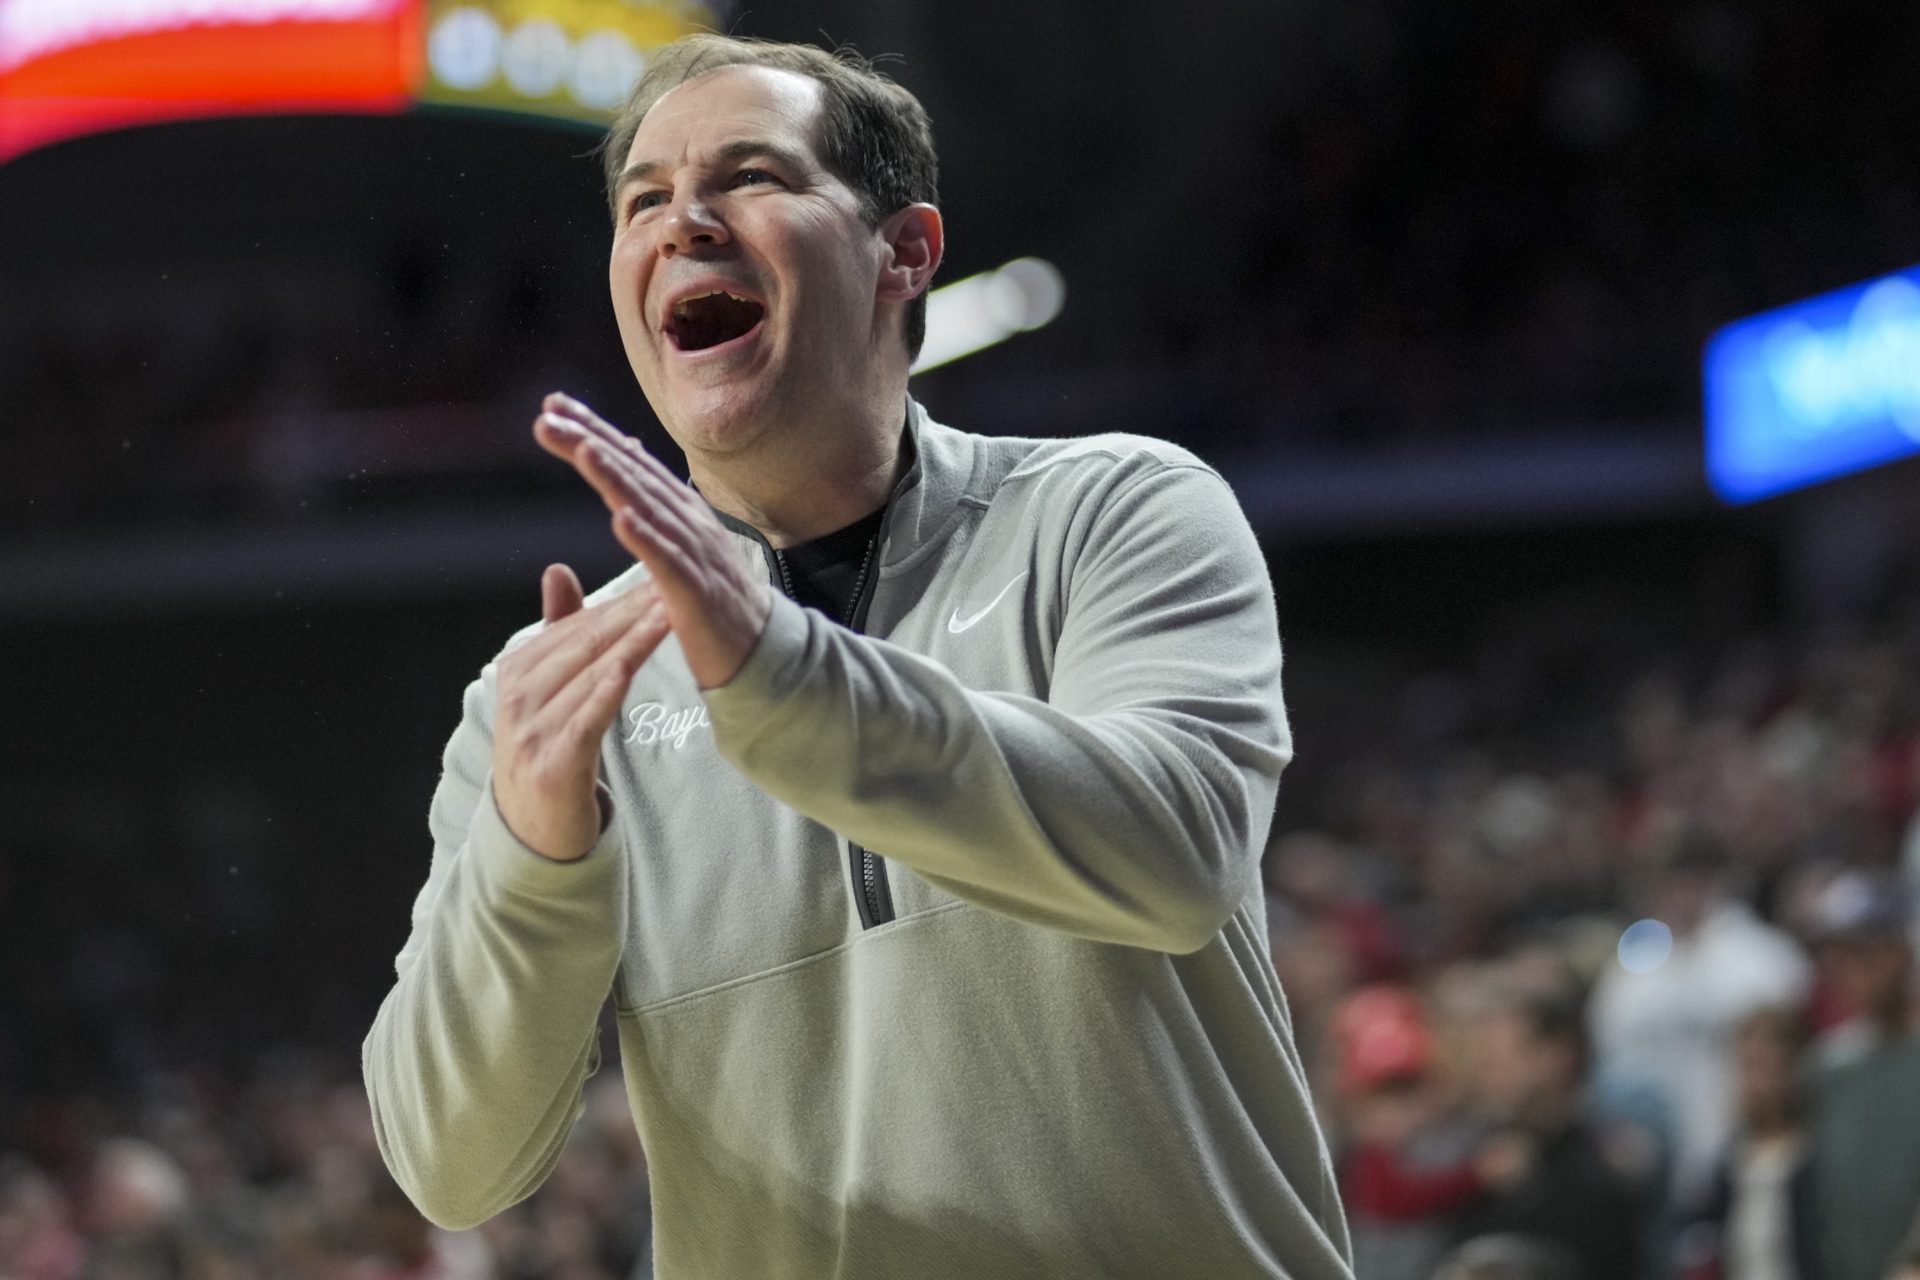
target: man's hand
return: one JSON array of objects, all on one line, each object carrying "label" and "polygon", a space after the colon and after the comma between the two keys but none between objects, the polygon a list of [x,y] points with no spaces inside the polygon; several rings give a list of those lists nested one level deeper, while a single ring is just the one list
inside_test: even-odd
[{"label": "man's hand", "polygon": [[701,690],[728,683],[760,637],[772,605],[771,587],[743,567],[729,535],[704,500],[631,437],[610,426],[585,405],[559,392],[547,396],[534,426],[535,439],[547,450],[569,461],[596,490],[613,514],[614,534],[630,552],[647,565],[692,674]]},{"label": "man's hand", "polygon": [[584,608],[581,585],[569,566],[552,564],[542,577],[542,613],[547,626],[531,640],[500,658],[497,671],[498,708],[493,738],[492,773],[495,804],[510,831],[531,849],[554,860],[574,861],[592,850],[602,829],[596,786],[598,751],[636,671],[667,633],[665,612],[651,583],[643,582],[621,596]]}]

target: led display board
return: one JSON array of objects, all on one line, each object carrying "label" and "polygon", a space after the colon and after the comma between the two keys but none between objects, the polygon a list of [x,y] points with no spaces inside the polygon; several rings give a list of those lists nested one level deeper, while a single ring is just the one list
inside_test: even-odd
[{"label": "led display board", "polygon": [[598,122],[620,104],[643,68],[645,53],[689,32],[711,26],[712,14],[700,5],[670,3],[635,3],[631,0],[431,0],[425,5],[426,53],[422,98],[436,102],[537,112]]},{"label": "led display board", "polygon": [[1713,335],[1705,354],[1706,471],[1714,491],[1728,503],[1744,503],[1920,452],[1920,267],[1811,299],[1730,324]]},{"label": "led display board", "polygon": [[686,33],[714,25],[713,8],[687,0],[0,0],[0,160],[75,135],[138,124],[203,116],[281,112],[397,112],[418,101],[513,110],[599,122],[621,101],[651,50]]},{"label": "led display board", "polygon": [[417,46],[417,0],[0,0],[0,159],[74,135],[135,124],[208,115],[279,111],[398,111],[408,104],[414,78],[409,50]]}]

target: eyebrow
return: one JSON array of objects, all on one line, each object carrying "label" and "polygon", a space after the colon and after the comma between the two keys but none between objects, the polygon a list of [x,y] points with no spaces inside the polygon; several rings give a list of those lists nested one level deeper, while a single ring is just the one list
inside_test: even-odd
[{"label": "eyebrow", "polygon": [[[795,151],[771,140],[747,138],[725,143],[714,152],[710,163],[714,167],[725,167],[745,159],[759,157],[770,159],[797,174],[808,172],[811,166]],[[623,193],[630,185],[654,178],[668,167],[664,161],[644,160],[627,166],[621,173],[615,187],[616,193]]]}]

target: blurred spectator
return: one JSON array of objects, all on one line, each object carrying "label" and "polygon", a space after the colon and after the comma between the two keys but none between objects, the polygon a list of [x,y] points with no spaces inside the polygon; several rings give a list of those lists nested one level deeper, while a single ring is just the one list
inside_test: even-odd
[{"label": "blurred spectator", "polygon": [[1912,1231],[1898,1249],[1892,1268],[1888,1274],[1888,1280],[1920,1280],[1920,1217],[1917,1217]]},{"label": "blurred spectator", "polygon": [[1269,912],[1272,919],[1321,926],[1362,982],[1384,982],[1398,979],[1404,966],[1404,947],[1393,919],[1364,882],[1355,850],[1341,847],[1321,834],[1305,833],[1278,839],[1263,865],[1268,887]]},{"label": "blurred spectator", "polygon": [[87,1183],[83,1214],[91,1244],[88,1271],[91,1280],[174,1280],[185,1272],[184,1230],[189,1206],[187,1179],[176,1162],[157,1147],[137,1139],[121,1137],[108,1140],[97,1153]]},{"label": "blurred spectator", "polygon": [[1823,1276],[1819,1208],[1813,1179],[1806,1055],[1809,1040],[1804,1017],[1794,1009],[1770,1006],[1750,1013],[1737,1027],[1734,1046],[1737,1134],[1731,1150],[1717,1169],[1699,1223],[1686,1236],[1679,1268],[1683,1280],[1815,1280]]},{"label": "blurred spectator", "polygon": [[[1585,1172],[1606,1189],[1577,1216],[1611,1222],[1618,1187],[1656,1186],[1666,1131],[1704,1109],[1724,1113],[1729,1193],[1728,1247],[1743,1235],[1731,1190],[1748,1185],[1761,1223],[1781,1220],[1765,1160],[1749,1160],[1779,1117],[1783,1062],[1740,1022],[1768,992],[1800,990],[1814,952],[1822,975],[1818,1022],[1857,1060],[1814,1089],[1814,1172],[1835,1168],[1845,1190],[1821,1192],[1823,1250],[1871,1249],[1857,1269],[1821,1280],[1879,1280],[1920,1199],[1913,1168],[1920,1071],[1896,993],[1913,989],[1896,903],[1862,867],[1892,865],[1913,821],[1920,720],[1920,608],[1890,609],[1870,628],[1806,638],[1751,633],[1699,653],[1648,652],[1628,644],[1630,605],[1503,613],[1479,662],[1446,674],[1295,653],[1296,691],[1324,709],[1301,717],[1302,767],[1289,778],[1266,869],[1271,939],[1305,1062],[1338,1147],[1364,1280],[1430,1274],[1442,1242],[1487,1229],[1535,1233]],[[546,1186],[473,1232],[443,1233],[416,1218],[384,1179],[355,1069],[359,1019],[318,1019],[315,994],[338,986],[337,947],[277,948],[271,972],[251,974],[211,939],[203,863],[228,885],[240,838],[202,821],[148,821],[156,799],[190,792],[159,772],[151,780],[0,778],[30,843],[0,847],[14,979],[0,984],[0,1150],[0,1233],[0,1278],[77,1280],[94,1273],[179,1273],[197,1280],[356,1280],[421,1275],[630,1280],[650,1274],[646,1164],[615,1071],[587,1082],[587,1111]],[[1665,1075],[1610,1073],[1579,1100],[1577,1053],[1561,1035],[1534,1033],[1522,996],[1588,987],[1638,991],[1661,1016],[1644,1025],[1724,1064],[1718,1085],[1673,1093]],[[256,930],[292,931],[321,900],[318,880],[259,881]],[[1674,951],[1645,976],[1623,970],[1622,927],[1649,914],[1673,927]],[[1512,1129],[1537,1151],[1506,1187],[1475,1153]],[[1670,1254],[1627,1208],[1616,1213],[1648,1258]],[[1692,831],[1711,832],[1714,856],[1663,854]],[[300,1050],[260,1050],[294,1008]],[[1757,946],[1758,965],[1718,954],[1722,932]],[[1624,1040],[1623,1057],[1672,1058],[1670,1043]],[[1587,1280],[1671,1280],[1649,1266]],[[1805,1175],[1788,1172],[1789,1218],[1798,1210]],[[240,868],[280,876],[302,858]],[[1362,714],[1372,701],[1391,709],[1384,727]]]},{"label": "blurred spectator", "polygon": [[[1299,11],[1314,37],[1279,51],[1277,75],[1190,86],[1194,111],[1234,123],[1264,176],[1215,237],[1216,270],[1145,272],[1136,225],[1065,205],[1052,235],[1070,280],[1119,275],[1073,323],[979,376],[960,366],[940,385],[956,420],[994,415],[990,397],[1087,426],[1109,409],[1181,426],[1191,442],[1244,447],[1246,425],[1346,445],[1618,423],[1664,426],[1691,413],[1699,339],[1728,319],[1908,264],[1917,209],[1912,130],[1898,90],[1914,43],[1907,6],[1604,3],[1526,13],[1483,0],[1445,6],[1321,4]],[[325,436],[341,409],[487,400],[520,435],[524,389],[597,380],[610,353],[581,338],[600,293],[540,252],[478,235],[489,198],[469,199],[456,217],[417,201],[398,183],[379,239],[302,245],[335,285],[214,236],[190,253],[171,235],[154,248],[177,282],[104,320],[23,303],[17,368],[0,367],[17,418],[58,427],[23,435],[0,484],[0,518],[28,523],[144,497],[175,509],[210,490],[245,492],[248,435],[275,431],[276,406],[291,398],[316,420],[292,433]],[[1113,131],[1150,137],[1148,107],[1097,79],[1023,102],[1095,111],[1105,88]],[[972,67],[959,39],[946,57],[918,60],[913,77],[937,95],[965,93]],[[951,118],[957,173],[985,158],[968,139],[997,117],[990,106]],[[976,203],[967,210],[976,244],[1015,243],[1026,234]],[[348,447],[336,465],[294,481],[330,489],[382,453]],[[1006,381],[1028,359],[1046,364],[1071,395],[1039,397],[1039,383]],[[157,476],[147,447],[164,433],[182,463]],[[202,206],[168,206],[174,222],[205,220]],[[1161,195],[1140,209],[1146,218],[1173,216]],[[557,230],[552,220],[526,232],[537,245]],[[1044,207],[1072,187],[1039,186]],[[52,169],[78,187],[87,169]],[[397,415],[395,437],[421,430]]]},{"label": "blurred spectator", "polygon": [[1452,1253],[1434,1276],[1434,1280],[1579,1280],[1582,1275],[1577,1262],[1563,1249],[1548,1242],[1512,1235],[1496,1235],[1477,1238],[1464,1243]]},{"label": "blurred spectator", "polygon": [[1582,1116],[1589,1056],[1583,1011],[1571,993],[1513,988],[1498,992],[1477,1025],[1474,1080],[1479,1101],[1491,1122],[1526,1135],[1532,1151],[1523,1173],[1459,1215],[1461,1237],[1508,1234],[1554,1242],[1578,1261],[1586,1280],[1639,1276],[1642,1257],[1642,1202],[1638,1186],[1612,1159],[1600,1137]]},{"label": "blurred spectator", "polygon": [[1903,888],[1892,876],[1845,871],[1833,879],[1818,896],[1813,924],[1820,970],[1847,1012],[1844,1020],[1821,1033],[1818,1050],[1821,1066],[1832,1069],[1856,1062],[1910,1038],[1916,1025],[1912,972],[1914,951],[1908,933],[1907,897]]},{"label": "blurred spectator", "polygon": [[[1719,1186],[1730,1280],[1788,1254],[1808,1280],[1807,1187],[1820,1198],[1823,1280],[1883,1280],[1906,1230],[1899,1280],[1920,1280],[1920,1060],[1913,1009],[1912,897],[1920,887],[1920,609],[1892,610],[1815,639],[1725,629],[1715,650],[1656,652],[1635,602],[1502,614],[1478,660],[1442,674],[1420,619],[1417,674],[1293,650],[1294,692],[1332,709],[1305,719],[1266,869],[1275,960],[1321,1105],[1334,1108],[1357,1247],[1378,1272],[1429,1265],[1441,1221],[1463,1212],[1526,1225],[1560,1212],[1584,1177],[1606,1192],[1578,1216],[1611,1221],[1618,1170],[1645,1168],[1618,1140],[1620,1117],[1679,1135],[1675,1202]],[[1914,5],[1522,5],[1326,3],[1308,15],[1323,34],[1255,100],[1230,76],[1220,90],[1269,120],[1266,175],[1205,272],[1128,279],[1181,305],[1083,307],[1075,324],[935,377],[956,420],[1016,412],[1024,430],[1092,430],[1105,414],[1225,455],[1277,439],[1366,446],[1589,424],[1692,421],[1700,338],[1725,319],[1911,263],[1920,206],[1910,94]],[[588,1083],[588,1111],[547,1187],[473,1232],[440,1233],[399,1200],[373,1149],[348,1044],[262,1054],[284,1027],[249,1014],[178,869],[206,852],[156,805],[175,778],[43,777],[36,764],[9,812],[58,836],[0,848],[11,969],[0,987],[0,1280],[189,1275],[196,1280],[367,1280],[430,1275],[617,1280],[649,1274],[646,1165],[614,1072]],[[498,242],[468,279],[450,276],[438,209],[373,254],[308,244],[280,267],[223,234],[155,246],[153,265],[195,280],[100,309],[43,305],[86,289],[17,300],[0,371],[19,436],[0,474],[0,525],[15,531],[229,511],[362,513],[372,501],[539,492],[547,464],[525,441],[529,388],[596,385],[636,400],[593,289],[557,283],[551,253]],[[1590,912],[1606,955],[1569,931],[1534,934],[1500,979],[1569,964],[1598,979],[1591,1023],[1601,1070],[1580,1123],[1577,1037],[1543,1029],[1517,996],[1488,1012],[1486,965],[1525,926]],[[1540,1242],[1505,1236],[1466,1243],[1440,1269],[1442,1280],[1564,1280],[1573,1264]],[[1816,1107],[1803,1115],[1777,1006],[1800,1001],[1811,965],[1819,965]],[[1512,1187],[1492,1188],[1462,1101],[1474,1097],[1539,1147]],[[1342,1037],[1340,1002],[1379,981],[1423,993],[1402,1025]],[[1646,974],[1612,961],[1621,925],[1649,914],[1672,929],[1672,954]],[[276,948],[273,999],[334,980],[336,948]],[[287,880],[266,896],[262,932],[291,931],[317,881]],[[1084,263],[1106,266],[1138,226],[1102,213]],[[1656,871],[1644,901],[1623,892],[1682,830],[1709,833]],[[1007,376],[1029,358],[1049,364],[1059,395]],[[1355,710],[1377,697],[1408,721],[1374,731]],[[27,866],[74,868],[37,897]],[[1857,867],[1900,865],[1906,898]]]},{"label": "blurred spectator", "polygon": [[1697,1203],[1732,1130],[1730,1042],[1732,1030],[1749,1012],[1766,1005],[1802,1003],[1810,981],[1810,965],[1789,936],[1763,921],[1729,892],[1727,853],[1703,833],[1684,836],[1655,877],[1647,913],[1671,930],[1671,951],[1663,962],[1639,972],[1611,965],[1602,976],[1593,998],[1592,1027],[1601,1072],[1611,1077],[1652,1081],[1666,1094],[1679,1121],[1670,1201],[1681,1206]]},{"label": "blurred spectator", "polygon": [[1526,1154],[1515,1138],[1468,1146],[1458,1124],[1449,1125],[1444,1100],[1433,1079],[1434,1051],[1420,1006],[1410,991],[1377,985],[1351,995],[1335,1015],[1333,1029],[1339,1056],[1340,1126],[1351,1140],[1340,1159],[1341,1185],[1354,1247],[1355,1273],[1359,1280],[1426,1280],[1446,1243],[1451,1217],[1494,1186],[1513,1179],[1524,1166]]},{"label": "blurred spectator", "polygon": [[489,1252],[471,1235],[445,1232],[432,1227],[383,1168],[365,1172],[371,1185],[360,1225],[366,1253],[354,1270],[352,1280],[489,1280],[493,1273]]},{"label": "blurred spectator", "polygon": [[67,1199],[54,1182],[19,1154],[0,1157],[0,1275],[12,1280],[77,1280],[85,1255],[85,1241],[75,1228]]},{"label": "blurred spectator", "polygon": [[1882,1280],[1920,1210],[1920,1043],[1907,1004],[1913,960],[1902,915],[1888,913],[1883,884],[1845,877],[1835,881],[1832,922],[1848,926],[1829,935],[1823,949],[1830,962],[1838,965],[1843,988],[1857,994],[1870,1027],[1848,1047],[1843,1064],[1825,1071],[1819,1082],[1815,1175],[1824,1222],[1825,1280]]}]

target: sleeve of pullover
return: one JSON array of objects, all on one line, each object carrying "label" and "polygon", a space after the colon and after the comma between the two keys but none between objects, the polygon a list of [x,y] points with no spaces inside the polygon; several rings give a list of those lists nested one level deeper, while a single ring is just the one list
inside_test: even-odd
[{"label": "sleeve of pullover", "polygon": [[[532,1193],[548,1176],[583,1105],[582,1084],[598,1067],[597,1020],[620,960],[625,911],[620,824],[609,821],[595,849],[575,863],[550,860],[523,844],[504,823],[493,801],[490,767],[496,669],[491,662],[465,692],[463,719],[448,744],[428,817],[433,843],[430,873],[413,906],[411,933],[396,961],[397,978],[362,1046],[363,1071],[379,1149],[396,1180],[428,1219],[451,1230],[473,1226]],[[611,810],[601,783],[602,814]]]},{"label": "sleeve of pullover", "polygon": [[1066,606],[1046,699],[969,689],[939,662],[845,629],[778,597],[762,636],[734,679],[705,694],[719,752],[773,796],[958,897],[1020,919],[1087,937],[1177,953],[1204,947],[1253,887],[1281,771],[1292,754],[1280,689],[1281,658],[1271,583],[1258,544],[1227,484],[1204,465],[1159,463],[1102,501],[1076,563],[1062,568]]}]

